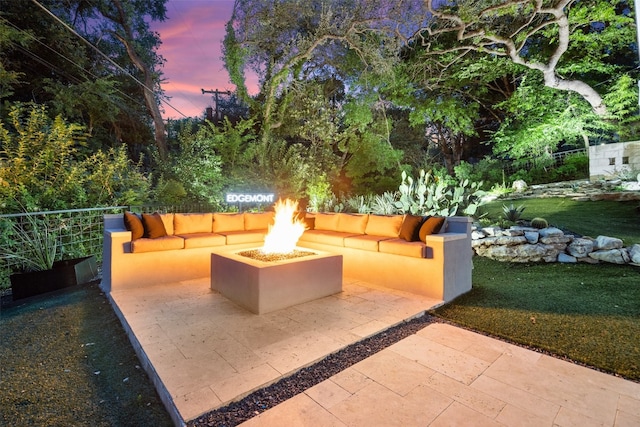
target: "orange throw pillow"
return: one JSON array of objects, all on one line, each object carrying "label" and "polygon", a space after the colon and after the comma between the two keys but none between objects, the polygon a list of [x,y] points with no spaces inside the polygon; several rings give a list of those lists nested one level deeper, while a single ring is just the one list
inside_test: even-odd
[{"label": "orange throw pillow", "polygon": [[158,238],[163,237],[167,235],[162,218],[158,212],[151,214],[142,214],[142,221],[144,228],[144,237],[149,238]]},{"label": "orange throw pillow", "polygon": [[399,237],[404,240],[409,242],[414,241],[419,241],[420,239],[419,233],[423,220],[422,216],[419,216],[407,214],[405,217],[400,230]]},{"label": "orange throw pillow", "polygon": [[124,224],[126,229],[132,233],[132,241],[143,237],[144,233],[144,229],[143,224],[139,216],[133,213],[129,212],[124,212]]},{"label": "orange throw pillow", "polygon": [[445,217],[430,217],[425,220],[419,231],[420,240],[426,243],[426,235],[436,234],[439,232],[445,221]]}]

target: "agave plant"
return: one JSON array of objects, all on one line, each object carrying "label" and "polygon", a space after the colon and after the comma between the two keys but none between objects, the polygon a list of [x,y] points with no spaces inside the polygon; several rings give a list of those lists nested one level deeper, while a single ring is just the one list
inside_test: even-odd
[{"label": "agave plant", "polygon": [[512,203],[510,206],[503,205],[503,210],[504,216],[507,221],[513,222],[517,222],[520,218],[525,208],[522,204],[516,208]]},{"label": "agave plant", "polygon": [[31,215],[26,215],[24,222],[12,221],[8,219],[3,219],[9,227],[3,227],[6,231],[6,237],[11,241],[3,245],[0,251],[0,258],[12,260],[21,267],[23,271],[41,271],[51,269],[58,255],[60,244],[59,233],[44,220],[40,220]]}]

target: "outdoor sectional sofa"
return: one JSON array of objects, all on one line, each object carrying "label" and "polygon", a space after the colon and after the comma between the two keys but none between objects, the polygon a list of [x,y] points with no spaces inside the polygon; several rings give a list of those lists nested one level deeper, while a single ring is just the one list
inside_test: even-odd
[{"label": "outdoor sectional sofa", "polygon": [[[307,228],[298,242],[298,247],[329,252],[343,255],[343,276],[382,286],[419,294],[448,302],[471,289],[472,252],[471,243],[471,220],[467,217],[451,217],[434,222],[442,225],[440,232],[430,234],[424,218],[407,215],[377,215],[337,213],[306,213]],[[130,213],[104,215],[103,290],[107,292],[136,287],[177,282],[211,276],[211,254],[215,252],[234,251],[262,246],[269,226],[273,221],[273,212],[255,213],[243,213],[165,214],[143,214],[141,218]]]}]

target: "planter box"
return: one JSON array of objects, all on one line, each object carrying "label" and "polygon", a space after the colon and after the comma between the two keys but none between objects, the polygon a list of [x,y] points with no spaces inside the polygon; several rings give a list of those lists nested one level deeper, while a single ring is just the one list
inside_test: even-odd
[{"label": "planter box", "polygon": [[75,259],[59,261],[55,262],[51,270],[39,271],[14,274],[10,276],[12,293],[13,300],[21,299],[89,282],[97,276],[97,268],[94,256]]}]

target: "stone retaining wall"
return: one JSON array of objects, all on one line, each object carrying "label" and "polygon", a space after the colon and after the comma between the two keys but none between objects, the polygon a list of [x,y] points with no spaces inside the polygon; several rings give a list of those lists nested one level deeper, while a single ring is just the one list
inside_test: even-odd
[{"label": "stone retaining wall", "polygon": [[600,236],[594,239],[589,237],[576,237],[565,233],[560,229],[553,227],[538,229],[530,227],[515,226],[508,229],[503,229],[499,227],[474,227],[472,234],[472,247],[477,255],[486,257],[500,261],[517,262],[553,262],[574,263],[579,262],[594,263],[605,262],[619,264],[630,264],[640,266],[640,244],[635,244],[629,247],[624,247],[622,240],[614,237]]}]

